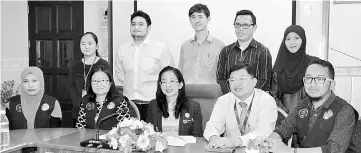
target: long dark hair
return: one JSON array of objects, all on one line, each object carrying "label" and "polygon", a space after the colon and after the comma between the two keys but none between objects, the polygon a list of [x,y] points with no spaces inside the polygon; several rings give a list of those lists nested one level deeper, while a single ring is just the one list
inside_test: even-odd
[{"label": "long dark hair", "polygon": [[179,89],[178,96],[176,100],[175,111],[174,115],[177,120],[183,108],[184,109],[188,111],[187,104],[187,99],[185,91],[185,82],[183,77],[180,71],[176,68],[169,66],[167,66],[161,70],[159,74],[157,87],[156,98],[158,105],[162,113],[162,115],[164,118],[168,118],[169,116],[168,103],[166,97],[166,95],[162,92],[160,82],[161,82],[161,78],[164,72],[171,71],[174,73],[177,78],[179,83],[183,83],[183,85],[181,89]]},{"label": "long dark hair", "polygon": [[116,97],[120,96],[116,90],[116,89],[113,78],[112,79],[112,74],[109,68],[103,65],[94,65],[94,69],[92,70],[87,78],[87,85],[88,83],[87,92],[87,96],[89,97],[89,101],[95,101],[96,99],[96,95],[93,90],[91,84],[91,79],[95,72],[101,71],[107,74],[109,81],[109,82],[111,85],[106,97],[107,101],[112,100]]},{"label": "long dark hair", "polygon": [[[96,43],[97,46],[98,44],[98,39],[96,35],[92,32],[88,32],[84,33],[80,38],[80,42],[82,37],[83,38],[85,35],[91,35],[94,40]],[[99,57],[100,57],[99,52],[98,54],[98,49],[96,49],[96,56]]]}]

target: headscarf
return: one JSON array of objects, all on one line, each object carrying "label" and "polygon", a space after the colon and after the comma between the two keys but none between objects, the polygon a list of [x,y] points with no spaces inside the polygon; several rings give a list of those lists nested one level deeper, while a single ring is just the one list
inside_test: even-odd
[{"label": "headscarf", "polygon": [[[312,57],[307,55],[305,49],[306,51],[306,38],[304,29],[298,25],[290,25],[285,31],[283,40],[280,46],[279,50],[273,69],[273,71],[277,73],[277,78],[279,90],[280,90],[282,94],[292,94],[299,91],[303,86],[302,76],[303,78],[307,67],[310,62]],[[299,49],[296,53],[292,53],[286,48],[285,41],[287,36],[290,32],[294,32],[299,35],[302,40],[302,43]]]},{"label": "headscarf", "polygon": [[22,84],[20,90],[21,104],[23,113],[27,121],[27,128],[29,129],[33,129],[34,127],[35,117],[40,104],[44,94],[44,79],[42,70],[36,67],[27,67],[29,68],[25,68],[21,75],[21,83],[23,83],[23,81],[28,74],[34,74],[37,78],[40,83],[40,89],[39,93],[33,96],[27,94],[27,93],[24,88],[23,90]]}]

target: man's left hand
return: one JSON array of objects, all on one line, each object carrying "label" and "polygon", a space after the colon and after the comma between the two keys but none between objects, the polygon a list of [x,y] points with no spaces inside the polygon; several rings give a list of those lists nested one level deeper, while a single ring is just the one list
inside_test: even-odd
[{"label": "man's left hand", "polygon": [[221,148],[232,148],[237,147],[242,145],[242,140],[240,138],[236,137],[222,137],[220,138]]}]

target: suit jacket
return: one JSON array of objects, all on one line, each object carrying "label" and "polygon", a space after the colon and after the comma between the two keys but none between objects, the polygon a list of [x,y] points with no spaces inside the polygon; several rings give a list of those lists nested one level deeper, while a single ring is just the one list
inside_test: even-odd
[{"label": "suit jacket", "polygon": [[[202,121],[202,117],[200,105],[198,102],[189,99],[187,100],[188,104],[187,106],[188,110],[188,111],[184,109],[182,111],[179,118],[179,127],[178,134],[181,135],[191,135],[197,137],[202,137],[203,133]],[[156,99],[155,99],[150,102],[148,109],[147,122],[153,124],[154,126],[154,130],[159,129],[157,130],[162,131],[162,113]]]}]

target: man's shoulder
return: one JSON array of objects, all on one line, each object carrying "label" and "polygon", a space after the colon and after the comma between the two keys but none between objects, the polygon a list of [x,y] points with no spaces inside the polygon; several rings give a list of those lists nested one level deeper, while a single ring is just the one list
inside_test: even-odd
[{"label": "man's shoulder", "polygon": [[235,46],[237,42],[234,42],[224,47],[222,50],[223,52],[223,50],[228,52],[229,51],[234,47],[235,47]]},{"label": "man's shoulder", "polygon": [[254,39],[253,40],[256,46],[259,51],[264,51],[269,52],[269,49],[264,45],[260,42]]},{"label": "man's shoulder", "polygon": [[217,99],[217,102],[226,103],[230,102],[233,98],[234,100],[234,96],[232,92],[230,92],[221,96]]},{"label": "man's shoulder", "polygon": [[260,96],[258,97],[260,97],[263,104],[265,103],[276,104],[275,99],[268,93],[260,89],[256,88],[255,89],[255,94],[258,95]]}]

